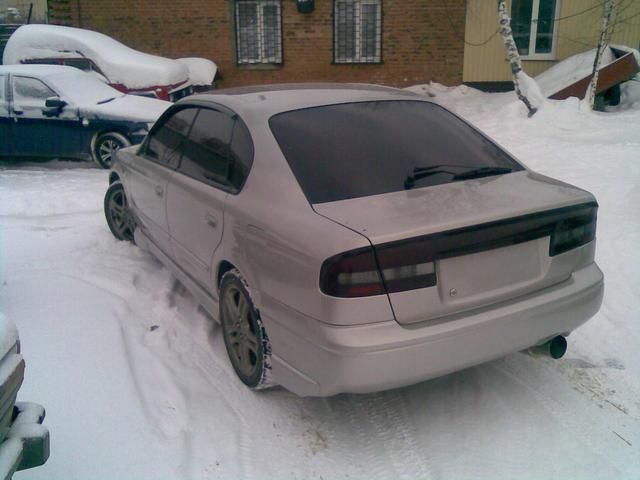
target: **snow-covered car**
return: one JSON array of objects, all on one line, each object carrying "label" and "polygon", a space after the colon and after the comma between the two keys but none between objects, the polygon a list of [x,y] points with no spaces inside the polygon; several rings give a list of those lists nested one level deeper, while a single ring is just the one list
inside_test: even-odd
[{"label": "snow-covered car", "polygon": [[22,384],[24,377],[25,363],[20,351],[20,344],[15,326],[0,312],[0,480],[9,480],[15,471],[36,467],[45,463],[49,456],[49,430],[42,425],[45,415],[44,407],[33,403],[21,402],[16,403],[17,393]]},{"label": "snow-covered car", "polygon": [[0,140],[0,156],[16,158],[23,157],[58,157],[96,160],[103,168],[109,168],[113,152],[122,147],[141,142],[152,124],[171,104],[161,100],[123,94],[90,75],[71,67],[47,65],[12,65],[0,67]]},{"label": "snow-covered car", "polygon": [[477,130],[438,104],[406,91],[363,85],[291,85],[247,88],[190,97],[175,104],[157,122],[139,149],[123,149],[117,152],[104,204],[107,223],[117,239],[131,240],[160,259],[220,323],[230,361],[239,378],[249,387],[260,388],[277,383],[302,396],[325,396],[345,392],[370,392],[412,384],[536,346],[555,358],[564,355],[566,336],[597,312],[603,299],[603,275],[594,260],[597,202],[590,193],[531,171]]},{"label": "snow-covered car", "polygon": [[106,35],[94,31],[70,27],[51,25],[23,25],[11,35],[4,50],[3,61],[4,65],[19,64],[54,64],[71,66],[92,73],[116,89],[124,93],[146,96],[164,100],[175,101],[192,93],[194,89],[211,88],[217,69],[216,64],[204,58],[188,58],[176,60],[140,52],[129,47]]}]

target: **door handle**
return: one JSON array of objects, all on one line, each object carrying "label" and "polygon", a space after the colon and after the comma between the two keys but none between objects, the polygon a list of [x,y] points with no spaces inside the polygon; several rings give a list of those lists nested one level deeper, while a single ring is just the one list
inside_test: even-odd
[{"label": "door handle", "polygon": [[154,189],[156,194],[157,195],[161,197],[162,197],[164,192],[163,188],[159,185],[156,185]]},{"label": "door handle", "polygon": [[218,224],[218,222],[217,218],[210,214],[206,214],[205,218],[208,225],[213,228],[216,228]]},{"label": "door handle", "polygon": [[24,114],[24,110],[18,107],[14,107],[13,110],[14,114],[19,116]]}]

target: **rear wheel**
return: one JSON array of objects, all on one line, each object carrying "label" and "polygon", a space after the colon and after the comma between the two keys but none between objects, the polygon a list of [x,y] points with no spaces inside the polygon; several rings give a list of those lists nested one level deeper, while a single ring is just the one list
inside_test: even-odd
[{"label": "rear wheel", "polygon": [[220,291],[220,317],[224,340],[228,355],[235,372],[242,382],[252,389],[259,389],[266,388],[273,385],[271,378],[271,349],[269,340],[258,311],[253,304],[248,286],[238,270],[233,269],[222,276]]},{"label": "rear wheel", "polygon": [[108,132],[97,135],[92,144],[92,156],[94,160],[100,164],[103,168],[107,169],[111,168],[114,153],[121,148],[131,145],[131,142],[123,135],[117,132]]},{"label": "rear wheel", "polygon": [[109,186],[105,195],[104,202],[104,209],[105,215],[109,228],[116,239],[132,242],[134,241],[135,222],[130,212],[123,187],[120,182],[115,182]]}]

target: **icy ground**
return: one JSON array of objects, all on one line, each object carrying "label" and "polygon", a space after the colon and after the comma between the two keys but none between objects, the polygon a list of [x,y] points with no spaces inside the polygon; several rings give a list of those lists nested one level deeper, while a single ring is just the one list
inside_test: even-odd
[{"label": "icy ground", "polygon": [[597,115],[581,111],[577,101],[549,102],[530,120],[511,94],[480,94],[465,88],[447,89],[433,86],[435,97],[481,127],[534,169],[593,191],[600,201],[597,259],[606,276],[606,297],[600,313],[570,337],[568,355],[559,362],[518,354],[412,387],[367,396],[343,395],[327,399],[300,399],[281,389],[258,393],[249,392],[237,381],[227,360],[220,332],[159,263],[133,246],[113,240],[102,216],[102,200],[107,181],[105,171],[57,163],[35,166],[5,166],[0,169],[0,309],[19,326],[28,374],[19,397],[46,405],[53,452],[46,466],[17,474],[16,479],[188,479],[211,478],[246,479],[418,479],[500,479],[504,478],[619,479],[640,478],[640,147],[640,109]]}]

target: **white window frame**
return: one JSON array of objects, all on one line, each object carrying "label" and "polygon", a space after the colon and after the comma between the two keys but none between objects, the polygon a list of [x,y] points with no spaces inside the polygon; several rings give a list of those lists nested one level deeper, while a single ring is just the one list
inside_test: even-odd
[{"label": "white window frame", "polygon": [[[535,53],[535,46],[537,34],[538,14],[539,10],[540,0],[533,0],[532,7],[531,25],[530,27],[529,52],[527,55],[521,55],[521,59],[526,60],[557,60],[557,55],[556,53],[557,47],[558,27],[559,23],[554,21],[554,28],[552,38],[552,43],[551,52],[547,53]],[[556,0],[554,19],[559,17],[560,7],[561,0]]]},{"label": "white window frame", "polygon": [[[236,37],[236,48],[237,64],[242,65],[277,64],[282,64],[282,38],[281,17],[282,13],[280,0],[256,0],[250,1],[243,0],[234,2],[234,10]],[[239,4],[249,5],[253,5],[257,12],[257,29],[258,51],[258,60],[247,57],[242,57],[240,50],[240,11]],[[276,52],[274,56],[267,56],[265,37],[264,12],[263,7],[269,5],[277,7],[277,21],[278,41],[276,47]]]},{"label": "white window frame", "polygon": [[[334,0],[334,63],[341,64],[382,63],[382,0]],[[338,57],[338,23],[339,19],[336,13],[338,4],[350,2],[357,4],[358,14],[354,17],[355,29],[355,52],[353,57]],[[377,14],[378,22],[376,26],[375,39],[376,50],[374,56],[361,57],[361,48],[364,39],[362,35],[362,5],[373,5],[377,7]]]}]

